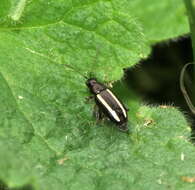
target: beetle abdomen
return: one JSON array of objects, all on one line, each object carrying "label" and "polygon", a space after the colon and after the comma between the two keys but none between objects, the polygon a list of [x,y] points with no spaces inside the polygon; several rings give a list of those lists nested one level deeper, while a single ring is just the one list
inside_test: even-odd
[{"label": "beetle abdomen", "polygon": [[97,105],[101,108],[100,110],[104,112],[104,114],[114,122],[117,124],[119,129],[126,132],[128,131],[127,124],[127,119],[128,121],[127,114],[127,110],[124,106],[112,92],[104,85],[98,82],[97,81],[95,78],[91,78],[86,81],[86,84],[92,93],[93,93],[96,100]]},{"label": "beetle abdomen", "polygon": [[103,107],[105,114],[107,114],[108,115],[110,119],[119,124],[121,124],[127,122],[127,113],[124,107],[111,91],[108,89],[101,91],[100,93],[96,95],[97,100],[101,107]]}]

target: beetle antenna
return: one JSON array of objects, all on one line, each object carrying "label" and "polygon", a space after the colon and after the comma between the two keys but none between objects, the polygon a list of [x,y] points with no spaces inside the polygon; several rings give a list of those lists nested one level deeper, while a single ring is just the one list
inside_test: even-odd
[{"label": "beetle antenna", "polygon": [[[92,78],[94,76],[93,72],[91,72],[89,73],[89,77],[88,77],[82,73],[77,69],[76,68],[71,66],[72,65],[67,64],[63,64],[64,66],[69,68],[74,71],[75,71],[80,74],[80,75],[86,79]],[[94,62],[93,60],[94,64],[94,66],[97,61],[97,59],[99,52],[99,51],[96,47],[96,51],[95,49],[96,53],[94,57]]]},{"label": "beetle antenna", "polygon": [[79,74],[86,79],[88,79],[88,77],[83,74],[77,69],[76,68],[71,66],[67,64],[63,64],[64,66],[69,68],[74,71],[75,71]]},{"label": "beetle antenna", "polygon": [[[96,48],[95,52],[96,52],[94,56],[93,57],[92,63],[95,65],[97,61],[97,58],[99,54],[99,50]],[[96,78],[95,75],[95,73],[91,71],[90,73],[89,71],[89,78]]]}]

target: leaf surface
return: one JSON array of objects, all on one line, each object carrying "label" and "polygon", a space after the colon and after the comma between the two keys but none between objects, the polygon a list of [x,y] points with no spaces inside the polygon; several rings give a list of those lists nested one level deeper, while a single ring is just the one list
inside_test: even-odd
[{"label": "leaf surface", "polygon": [[189,26],[188,21],[186,16],[186,12],[183,0],[165,0],[161,1],[145,0],[144,1],[140,0],[125,0],[121,1],[115,0],[114,3],[115,7],[122,9],[124,12],[129,13],[136,18],[140,22],[143,27],[143,31],[149,43],[150,44],[154,44],[154,43],[173,38],[177,38],[179,36],[189,33]]},{"label": "leaf surface", "polygon": [[[0,8],[0,35],[0,129],[0,180],[10,188],[15,188],[30,185],[34,190],[65,189],[118,189],[151,189],[184,188],[193,189],[195,185],[182,182],[182,176],[194,175],[191,170],[193,163],[194,154],[193,147],[187,140],[190,134],[188,124],[180,112],[173,108],[150,107],[141,105],[137,99],[131,98],[125,98],[126,105],[130,108],[129,115],[129,127],[131,131],[130,135],[122,133],[115,129],[110,121],[98,122],[93,116],[93,110],[94,102],[89,103],[85,100],[89,93],[85,83],[85,76],[89,77],[91,73],[101,81],[115,81],[123,75],[122,68],[135,65],[138,60],[148,55],[150,50],[146,37],[139,22],[135,20],[132,13],[115,5],[116,1],[64,1],[60,0],[52,1],[39,0],[35,1],[22,0],[18,1],[2,1]],[[118,89],[119,94],[122,99],[123,91]]]}]

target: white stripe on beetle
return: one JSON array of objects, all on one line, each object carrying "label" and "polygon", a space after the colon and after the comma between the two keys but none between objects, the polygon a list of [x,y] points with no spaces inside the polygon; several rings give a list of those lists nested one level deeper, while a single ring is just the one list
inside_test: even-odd
[{"label": "white stripe on beetle", "polygon": [[97,97],[99,100],[106,108],[116,121],[120,122],[120,120],[118,116],[115,111],[111,108],[101,96],[102,95],[98,94]]},{"label": "white stripe on beetle", "polygon": [[125,117],[126,118],[127,117],[126,112],[123,106],[112,92],[108,89],[106,89],[107,92],[111,94],[111,95],[115,100],[118,104],[122,110]]}]

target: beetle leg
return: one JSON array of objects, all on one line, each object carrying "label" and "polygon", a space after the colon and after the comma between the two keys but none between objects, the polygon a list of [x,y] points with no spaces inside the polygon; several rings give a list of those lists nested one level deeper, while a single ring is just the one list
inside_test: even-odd
[{"label": "beetle leg", "polygon": [[129,109],[123,105],[123,106],[128,113]]},{"label": "beetle leg", "polygon": [[119,130],[121,130],[123,132],[129,133],[129,130],[127,126],[127,123],[124,123],[118,126]]},{"label": "beetle leg", "polygon": [[92,101],[93,99],[94,101],[94,96],[92,95],[90,96],[89,96],[85,98],[85,102],[88,103]]},{"label": "beetle leg", "polygon": [[104,118],[104,114],[100,108],[96,105],[95,104],[93,113],[97,120],[102,120]]}]

